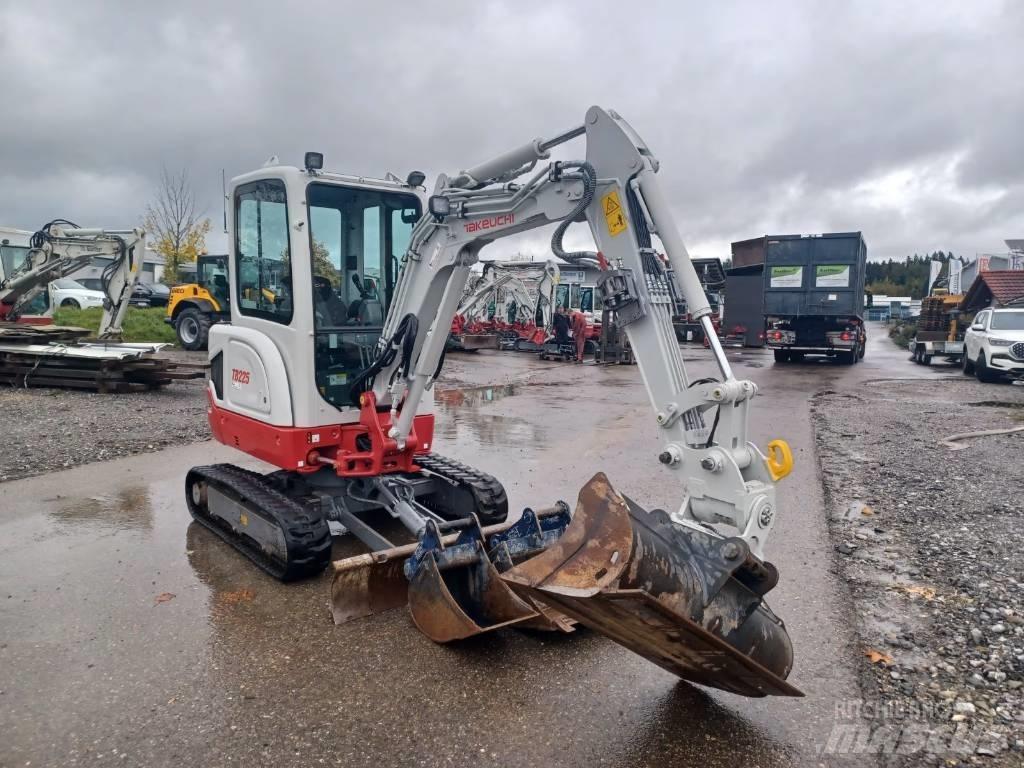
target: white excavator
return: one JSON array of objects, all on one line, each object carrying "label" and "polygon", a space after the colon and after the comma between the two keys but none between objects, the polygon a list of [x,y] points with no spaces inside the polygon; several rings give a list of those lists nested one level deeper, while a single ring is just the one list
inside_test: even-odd
[{"label": "white excavator", "polygon": [[80,227],[66,220],[56,219],[32,234],[27,247],[8,247],[10,258],[0,259],[0,321],[17,321],[36,296],[45,291],[52,282],[67,276],[99,260],[106,261],[101,277],[104,296],[102,318],[96,338],[115,341],[121,337],[123,319],[138,279],[145,252],[145,232],[140,229],[114,230]]},{"label": "white excavator", "polygon": [[495,338],[501,348],[523,351],[538,351],[549,334],[553,315],[554,293],[560,278],[560,271],[556,261],[549,259],[531,268],[513,270],[490,262],[485,263],[483,273],[472,285],[468,285],[453,320],[452,335],[463,339],[474,334],[486,334]]},{"label": "white excavator", "polygon": [[[307,153],[303,168],[273,166],[233,179],[230,271],[232,324],[213,326],[210,335],[209,419],[215,439],[279,468],[267,475],[225,464],[192,468],[185,480],[186,501],[193,517],[270,574],[284,581],[318,574],[330,564],[332,534],[349,533],[364,542],[369,553],[333,563],[332,603],[336,622],[407,604],[417,628],[441,643],[513,625],[567,632],[584,624],[687,680],[748,696],[802,695],[786,681],[794,657],[786,628],[763,601],[779,575],[764,553],[777,515],[776,484],[792,468],[792,455],[783,440],[770,442],[767,455],[748,439],[748,414],[758,387],[735,376],[710,324],[710,308],[657,179],[660,163],[632,128],[614,111],[591,107],[582,125],[548,139],[537,139],[459,173],[440,176],[426,201],[417,193],[424,175],[376,180],[325,172],[322,154]],[[599,472],[580,492],[574,512],[563,502],[509,520],[506,494],[497,479],[433,452],[432,388],[443,366],[445,343],[472,266],[490,241],[554,223],[551,252],[565,262],[600,266],[602,297],[631,341],[660,435],[649,454],[664,467],[664,482],[679,489],[679,506],[667,511],[643,510]],[[333,322],[317,310],[313,283],[314,243],[326,249],[344,288],[373,279],[384,322]],[[691,311],[707,332],[718,375],[697,379],[687,374],[671,322],[672,299],[666,265],[653,248],[656,235]],[[567,228],[586,220],[598,248],[595,252],[567,252],[561,244]],[[578,138],[585,139],[585,154],[575,161],[550,161],[551,150]],[[414,541],[397,545],[387,538],[397,520]]]}]

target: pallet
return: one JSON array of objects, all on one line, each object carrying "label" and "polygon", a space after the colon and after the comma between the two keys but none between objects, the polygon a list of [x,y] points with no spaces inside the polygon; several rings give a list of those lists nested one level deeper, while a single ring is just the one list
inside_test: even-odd
[{"label": "pallet", "polygon": [[0,384],[18,387],[53,387],[95,391],[101,393],[123,393],[158,389],[175,381],[206,378],[208,365],[181,363],[139,352],[135,356],[114,355],[109,357],[76,355],[82,348],[72,345],[42,352],[38,350],[12,351],[11,345],[6,345],[0,352]]}]

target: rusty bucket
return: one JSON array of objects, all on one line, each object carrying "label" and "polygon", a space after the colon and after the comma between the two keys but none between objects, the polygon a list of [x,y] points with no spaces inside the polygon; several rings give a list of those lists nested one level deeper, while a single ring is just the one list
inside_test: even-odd
[{"label": "rusty bucket", "polygon": [[538,555],[515,565],[500,576],[524,600],[542,603],[574,619],[687,680],[745,696],[802,696],[801,692],[785,681],[792,667],[793,650],[783,623],[770,611],[761,598],[778,581],[774,567],[753,557],[743,539],[723,537],[708,529],[674,523],[664,511],[647,512],[612,488],[605,474],[598,473],[581,491],[573,520],[561,537]]},{"label": "rusty bucket", "polygon": [[[481,528],[474,517],[462,522],[460,531],[442,536],[438,526],[429,521],[417,543],[351,557],[335,562],[331,590],[331,608],[336,625],[408,604],[415,625],[434,642],[445,643],[511,625],[548,631],[573,632],[576,622],[540,601],[520,598],[500,579],[500,572],[546,548],[562,534],[570,520],[569,507],[561,501],[553,507],[538,512],[526,509],[519,521]],[[460,524],[448,524],[449,531]]]}]

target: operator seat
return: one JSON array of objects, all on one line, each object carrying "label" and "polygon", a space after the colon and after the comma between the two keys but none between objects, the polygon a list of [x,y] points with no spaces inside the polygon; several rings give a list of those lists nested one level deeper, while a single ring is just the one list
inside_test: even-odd
[{"label": "operator seat", "polygon": [[212,277],[211,288],[211,292],[213,296],[222,307],[228,303],[229,289],[227,278],[224,274],[216,274]]}]

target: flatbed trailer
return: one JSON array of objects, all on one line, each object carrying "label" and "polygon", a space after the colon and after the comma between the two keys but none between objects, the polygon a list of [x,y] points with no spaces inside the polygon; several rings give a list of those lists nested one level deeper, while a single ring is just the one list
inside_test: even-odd
[{"label": "flatbed trailer", "polygon": [[960,307],[963,295],[936,294],[922,299],[922,308],[915,337],[908,344],[914,363],[929,365],[935,357],[944,358],[946,362],[957,364],[961,363],[964,352],[964,333],[965,329],[960,321]]}]

